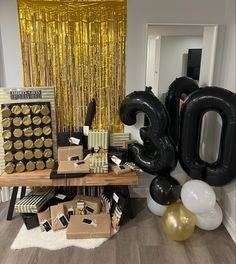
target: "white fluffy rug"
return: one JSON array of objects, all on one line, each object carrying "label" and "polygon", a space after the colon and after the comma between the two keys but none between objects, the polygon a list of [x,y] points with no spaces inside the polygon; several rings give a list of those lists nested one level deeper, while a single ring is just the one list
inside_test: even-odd
[{"label": "white fluffy rug", "polygon": [[51,230],[48,232],[41,232],[40,227],[35,228],[31,230],[26,229],[25,225],[23,225],[11,246],[11,249],[22,249],[26,248],[37,247],[46,249],[51,250],[56,250],[64,248],[73,246],[82,248],[87,249],[92,249],[98,247],[106,241],[109,239],[107,238],[82,239],[78,239],[68,240],[66,238],[66,229],[60,230],[55,232]]}]

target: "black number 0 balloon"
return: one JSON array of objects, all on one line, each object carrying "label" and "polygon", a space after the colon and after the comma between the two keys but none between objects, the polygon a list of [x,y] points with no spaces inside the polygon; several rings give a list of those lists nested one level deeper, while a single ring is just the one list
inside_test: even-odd
[{"label": "black number 0 balloon", "polygon": [[[183,106],[181,114],[181,121],[180,125],[181,129],[179,147],[180,163],[184,170],[193,178],[202,180],[213,186],[222,186],[228,183],[233,179],[236,178],[236,94],[222,88],[214,87],[206,87],[193,92],[187,99]],[[219,113],[222,119],[222,126],[220,144],[218,159],[215,163],[210,164],[202,160],[199,156],[199,150],[202,119],[204,114],[209,111],[215,111]]]},{"label": "black number 0 balloon", "polygon": [[130,126],[136,124],[136,117],[137,113],[142,112],[145,114],[149,121],[149,125],[140,129],[140,136],[144,143],[144,145],[137,143],[130,145],[129,150],[129,156],[133,162],[134,162],[145,171],[153,173],[172,170],[176,165],[176,152],[174,144],[168,135],[169,123],[169,118],[168,113],[165,108],[155,95],[150,91],[139,91],[129,94],[123,101],[120,108],[120,118],[123,123]]}]

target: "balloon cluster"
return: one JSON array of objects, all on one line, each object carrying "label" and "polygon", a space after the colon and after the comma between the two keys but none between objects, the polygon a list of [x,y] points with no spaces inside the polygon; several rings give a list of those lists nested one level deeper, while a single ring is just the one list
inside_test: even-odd
[{"label": "balloon cluster", "polygon": [[[166,109],[150,90],[134,92],[127,96],[122,103],[120,109],[120,117],[122,122],[127,125],[134,125],[136,121],[136,115],[140,112],[144,113],[148,122],[147,126],[140,129],[140,135],[144,145],[137,143],[129,145],[128,154],[129,158],[145,171],[156,175],[150,185],[150,192],[147,198],[147,205],[151,212],[162,217],[163,229],[171,239],[179,241],[186,240],[193,234],[195,226],[205,230],[214,230],[221,224],[223,216],[221,209],[217,203],[215,193],[211,186],[222,186],[228,183],[236,177],[236,151],[235,147],[236,143],[236,95],[222,88],[212,87],[199,88],[195,81],[185,76],[177,79],[170,85],[165,104]],[[199,155],[200,138],[203,115],[209,111],[217,111],[222,117],[222,129],[218,159],[215,163],[211,164],[201,159]],[[193,180],[185,182],[183,176],[173,178],[171,174],[176,166],[178,158],[183,169]]]}]

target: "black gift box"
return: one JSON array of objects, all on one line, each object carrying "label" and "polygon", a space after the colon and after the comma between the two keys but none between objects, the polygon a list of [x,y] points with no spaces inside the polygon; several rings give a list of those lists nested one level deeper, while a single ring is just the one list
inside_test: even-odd
[{"label": "black gift box", "polygon": [[79,145],[83,145],[83,139],[84,139],[82,131],[77,131],[79,132],[60,132],[58,135],[58,143],[59,147],[68,146],[72,146],[75,144],[71,144],[69,141],[70,137],[74,137],[75,138],[80,139],[80,141]]},{"label": "black gift box", "polygon": [[21,215],[25,225],[28,230],[32,229],[39,226],[39,223],[38,219],[37,214],[29,213],[22,213]]}]

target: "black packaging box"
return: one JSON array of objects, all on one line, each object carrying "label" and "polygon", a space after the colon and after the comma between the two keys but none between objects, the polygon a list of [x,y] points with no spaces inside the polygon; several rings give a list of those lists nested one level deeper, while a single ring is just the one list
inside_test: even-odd
[{"label": "black packaging box", "polygon": [[37,214],[26,213],[22,213],[21,215],[25,225],[28,230],[32,229],[39,226],[39,222],[38,219]]}]

